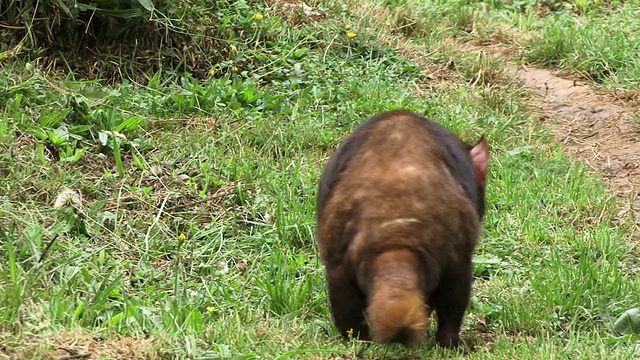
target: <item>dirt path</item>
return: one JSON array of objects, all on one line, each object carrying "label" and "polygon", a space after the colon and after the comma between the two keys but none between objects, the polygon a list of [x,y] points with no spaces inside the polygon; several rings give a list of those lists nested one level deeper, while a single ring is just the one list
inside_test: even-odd
[{"label": "dirt path", "polygon": [[463,46],[467,51],[476,53],[483,52],[504,60],[506,72],[509,77],[517,79],[528,89],[540,97],[531,104],[540,108],[540,120],[549,125],[557,141],[564,145],[571,155],[583,162],[607,181],[609,191],[618,198],[619,211],[618,218],[635,226],[631,235],[634,242],[640,243],[640,123],[633,114],[640,114],[640,107],[629,102],[617,98],[611,94],[597,91],[588,82],[568,79],[557,75],[551,70],[521,65],[510,60],[513,56],[510,48],[497,45],[478,46],[468,43]]},{"label": "dirt path", "polygon": [[636,224],[640,224],[640,135],[634,114],[638,109],[608,94],[599,93],[586,83],[562,78],[557,76],[551,71],[544,69],[520,67],[510,69],[529,88],[541,95],[541,120],[550,124],[557,140],[567,147],[570,153],[581,160],[594,170],[598,172],[607,180],[610,190],[619,197],[620,210],[619,217],[623,218],[634,219]]}]

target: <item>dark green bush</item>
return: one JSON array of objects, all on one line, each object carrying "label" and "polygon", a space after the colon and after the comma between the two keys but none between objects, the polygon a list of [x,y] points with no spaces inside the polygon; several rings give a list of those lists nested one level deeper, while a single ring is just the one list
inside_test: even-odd
[{"label": "dark green bush", "polygon": [[19,56],[38,63],[44,69],[71,73],[83,78],[96,78],[116,80],[126,77],[146,76],[161,69],[169,69],[189,72],[198,77],[205,76],[211,67],[224,53],[226,47],[220,45],[218,19],[205,14],[215,14],[218,9],[229,5],[224,1],[184,0],[180,1],[158,0],[26,0],[0,0],[0,59],[13,56]]}]

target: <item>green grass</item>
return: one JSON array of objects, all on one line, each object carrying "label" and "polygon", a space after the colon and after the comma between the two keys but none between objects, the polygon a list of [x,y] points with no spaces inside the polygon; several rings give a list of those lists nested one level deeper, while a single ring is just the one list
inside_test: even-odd
[{"label": "green grass", "polygon": [[614,88],[637,89],[640,85],[640,52],[637,19],[640,14],[640,8],[637,4],[623,7],[611,12],[605,12],[590,16],[580,16],[569,13],[562,13],[546,19],[537,25],[538,33],[532,40],[533,45],[526,52],[526,58],[539,63],[557,65],[595,82],[604,84]]},{"label": "green grass", "polygon": [[[203,82],[179,73],[159,72],[144,83],[127,82],[112,86],[45,75],[29,63],[5,63],[0,82],[0,350],[19,358],[49,358],[57,335],[84,329],[99,338],[150,336],[155,345],[146,349],[149,358],[262,358],[267,359],[352,357],[391,358],[409,355],[424,357],[463,357],[453,352],[434,348],[431,339],[420,349],[342,342],[330,322],[322,267],[317,256],[314,237],[315,196],[318,177],[329,154],[353,128],[379,111],[406,107],[436,119],[470,142],[485,134],[491,143],[490,176],[487,191],[488,208],[482,241],[476,253],[474,297],[464,324],[463,338],[477,349],[467,357],[477,359],[532,358],[631,358],[639,354],[637,332],[620,333],[612,321],[640,303],[637,252],[628,241],[627,227],[615,219],[615,204],[595,175],[566,156],[539,124],[522,88],[500,77],[500,62],[464,56],[450,39],[464,37],[479,18],[476,12],[457,9],[451,1],[424,5],[424,12],[445,8],[445,22],[426,17],[410,31],[394,27],[421,12],[408,11],[384,29],[375,17],[359,18],[360,11],[373,8],[370,3],[350,2],[352,12],[326,1],[319,4],[325,20],[288,24],[278,13],[245,4],[237,16],[224,12],[218,15],[232,23],[256,30],[250,15],[260,10],[265,16],[250,44],[229,40],[237,49],[214,69],[216,74]],[[83,206],[52,206],[64,187],[81,193]],[[412,62],[384,43],[392,38],[414,42]],[[455,59],[446,79],[422,69],[442,68]],[[531,23],[540,26],[551,20],[535,18]],[[510,8],[491,10],[497,18]],[[358,36],[349,40],[345,26]],[[621,76],[622,85],[636,86]]]},{"label": "green grass", "polygon": [[[609,90],[621,90],[633,95],[640,86],[640,35],[637,19],[640,14],[640,6],[637,2],[603,1],[475,1],[453,2],[448,1],[423,3],[401,1],[399,7],[412,16],[414,24],[440,28],[444,33],[461,41],[472,41],[479,44],[496,43],[511,46],[514,52],[519,52],[526,61],[537,65],[558,67],[566,73],[589,80]],[[443,13],[447,18],[441,19]]]}]

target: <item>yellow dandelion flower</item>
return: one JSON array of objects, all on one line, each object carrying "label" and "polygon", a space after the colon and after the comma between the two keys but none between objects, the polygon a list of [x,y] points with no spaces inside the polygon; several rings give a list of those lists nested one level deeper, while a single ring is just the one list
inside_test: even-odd
[{"label": "yellow dandelion flower", "polygon": [[344,28],[346,29],[344,30],[348,30],[352,27],[348,24],[347,25],[346,24]]},{"label": "yellow dandelion flower", "polygon": [[236,52],[238,51],[236,46],[234,45],[230,45],[230,48],[232,52]]},{"label": "yellow dandelion flower", "polygon": [[392,25],[389,21],[388,23],[387,21],[386,26],[390,27]]},{"label": "yellow dandelion flower", "polygon": [[[179,237],[178,238],[179,241],[182,242],[185,240],[186,240],[186,235],[184,233],[180,233]],[[211,74],[211,71],[210,72]]]},{"label": "yellow dandelion flower", "polygon": [[[210,76],[211,76],[215,75],[215,71],[216,72],[214,68],[211,68],[209,71]],[[182,233],[181,235],[183,235]]]},{"label": "yellow dandelion flower", "polygon": [[259,22],[263,19],[263,15],[259,13],[258,13],[253,16],[255,21]]},{"label": "yellow dandelion flower", "polygon": [[210,312],[210,313],[215,311],[215,308],[213,306],[209,306],[205,309],[209,312]]},{"label": "yellow dandelion flower", "polygon": [[234,66],[233,69],[234,72],[237,72],[238,70],[238,68]]},{"label": "yellow dandelion flower", "polygon": [[356,37],[357,35],[357,34],[353,32],[349,32],[346,34],[349,39],[352,39]]}]

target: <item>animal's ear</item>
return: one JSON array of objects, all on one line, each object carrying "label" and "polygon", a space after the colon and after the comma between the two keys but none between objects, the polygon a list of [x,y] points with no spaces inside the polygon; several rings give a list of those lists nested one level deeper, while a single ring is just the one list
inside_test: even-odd
[{"label": "animal's ear", "polygon": [[483,136],[477,144],[470,149],[469,153],[476,172],[476,179],[478,183],[483,186],[485,185],[487,176],[489,155],[488,145],[486,140]]}]

